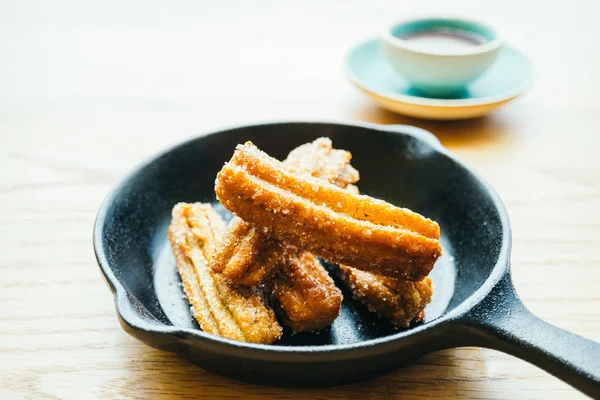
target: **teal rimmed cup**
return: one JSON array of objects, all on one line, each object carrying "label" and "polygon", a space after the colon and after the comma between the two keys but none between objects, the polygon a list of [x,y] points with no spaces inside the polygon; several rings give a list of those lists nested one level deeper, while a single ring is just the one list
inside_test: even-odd
[{"label": "teal rimmed cup", "polygon": [[[408,80],[414,88],[426,95],[446,98],[456,96],[465,90],[466,86],[483,74],[493,63],[499,50],[503,43],[496,30],[486,24],[472,20],[456,18],[421,18],[398,22],[387,29],[382,38],[383,47],[387,58],[396,72]],[[460,41],[470,41],[473,45],[465,46],[446,46],[442,44],[434,48],[429,47],[410,39],[416,36],[429,34],[453,37]]]}]

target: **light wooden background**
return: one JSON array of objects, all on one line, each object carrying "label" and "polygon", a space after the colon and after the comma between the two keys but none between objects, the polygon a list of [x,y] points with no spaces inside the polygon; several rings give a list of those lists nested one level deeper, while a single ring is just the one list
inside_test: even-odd
[{"label": "light wooden background", "polygon": [[[0,399],[259,398],[301,398],[420,399],[438,397],[501,399],[562,399],[583,397],[565,384],[529,364],[494,351],[471,348],[445,351],[427,356],[414,365],[375,380],[323,390],[286,390],[243,384],[205,372],[174,355],[151,349],[124,333],[117,322],[110,293],[101,278],[94,259],[91,240],[94,215],[105,194],[135,163],[167,146],[199,133],[228,125],[274,119],[325,118],[413,124],[430,130],[495,186],[508,206],[514,229],[513,271],[517,288],[527,305],[539,316],[563,328],[600,342],[600,110],[599,3],[594,1],[546,2],[524,1],[330,1],[188,2],[120,1],[85,2],[12,0],[0,2]],[[342,63],[344,53],[357,41],[376,35],[390,20],[420,13],[445,12],[481,18],[496,23],[511,41],[527,51],[536,64],[536,87],[527,95],[488,118],[465,122],[439,123],[408,119],[380,110],[345,80]]]}]

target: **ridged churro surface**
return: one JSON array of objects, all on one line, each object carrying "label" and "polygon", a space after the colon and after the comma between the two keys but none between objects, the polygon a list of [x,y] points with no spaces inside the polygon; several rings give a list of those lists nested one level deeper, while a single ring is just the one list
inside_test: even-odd
[{"label": "ridged churro surface", "polygon": [[433,293],[431,279],[426,277],[416,282],[396,279],[380,276],[343,265],[338,265],[342,279],[352,288],[354,297],[365,304],[369,310],[387,319],[395,326],[401,328],[407,328],[411,323],[422,321],[425,315],[424,310],[425,306],[431,302],[431,298]]},{"label": "ridged churro surface", "polygon": [[230,224],[223,239],[219,244],[210,266],[213,271],[222,275],[233,282],[246,286],[254,286],[261,283],[264,279],[270,275],[274,268],[283,263],[292,251],[296,251],[276,239],[270,238],[268,234],[239,218],[235,217]]},{"label": "ridged churro surface", "polygon": [[330,138],[319,138],[314,141],[300,146],[291,151],[283,162],[284,166],[298,173],[304,173],[342,188],[346,188],[349,185],[355,183],[359,180],[359,174],[357,170],[350,165],[351,153],[345,150],[334,149]]},{"label": "ridged churro surface", "polygon": [[276,274],[270,283],[273,288],[273,295],[283,312],[282,316],[285,324],[297,332],[313,331],[321,329],[332,324],[339,314],[341,309],[342,297],[341,291],[337,288],[328,273],[314,255],[306,251],[302,251],[289,258],[285,264]]},{"label": "ridged churro surface", "polygon": [[204,332],[236,340],[258,343],[272,343],[280,337],[282,330],[275,317],[273,310],[265,303],[263,295],[258,288],[249,288],[232,284],[222,277],[214,274],[208,266],[208,261],[213,255],[216,245],[222,238],[225,227],[221,218],[209,204],[193,203],[195,204],[179,203],[173,209],[172,222],[169,228],[169,238],[186,297],[191,305],[192,312]]},{"label": "ridged churro surface", "polygon": [[419,281],[428,274],[441,253],[439,238],[439,227],[436,223],[413,212],[367,196],[355,194],[305,174],[294,173],[250,143],[238,146],[231,160],[222,168],[217,177],[215,191],[223,206],[245,220],[267,231],[269,235],[332,261],[395,278]]}]

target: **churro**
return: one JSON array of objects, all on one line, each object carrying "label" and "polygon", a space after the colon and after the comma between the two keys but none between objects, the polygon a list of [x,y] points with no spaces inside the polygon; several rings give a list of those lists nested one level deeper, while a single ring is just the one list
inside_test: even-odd
[{"label": "churro", "polygon": [[169,238],[186,297],[190,303],[192,312],[203,331],[230,339],[258,343],[272,343],[281,336],[282,330],[275,317],[273,310],[267,306],[259,289],[233,285],[222,277],[213,273],[207,265],[214,252],[216,244],[222,237],[225,229],[224,222],[209,204],[194,203],[194,204],[179,203],[174,208],[172,222],[169,228]]},{"label": "churro", "polygon": [[331,325],[340,313],[342,298],[341,292],[335,285],[328,273],[314,255],[306,251],[302,251],[289,258],[268,283],[273,286],[273,296],[282,311],[281,315],[284,323],[297,332],[302,332],[318,330]]},{"label": "churro", "polygon": [[433,292],[431,279],[426,277],[416,282],[396,279],[380,276],[343,265],[337,265],[341,278],[349,285],[355,298],[365,304],[369,310],[387,319],[395,326],[399,328],[409,327],[411,323],[423,321],[425,315],[424,310],[425,306],[430,303]]},{"label": "churro", "polygon": [[394,278],[417,281],[423,279],[430,271],[441,254],[439,239],[439,227],[436,223],[413,212],[367,196],[354,194],[341,188],[308,175],[293,172],[251,144],[238,145],[232,158],[222,169],[217,176],[215,189],[217,196],[225,208],[262,229],[275,238],[311,252],[331,261]]},{"label": "churro", "polygon": [[235,217],[230,224],[223,239],[219,244],[210,265],[213,272],[220,274],[233,282],[246,286],[254,286],[262,282],[266,277],[270,275],[274,268],[283,263],[289,254],[296,250],[276,239],[270,238],[268,234],[239,218]]},{"label": "churro", "polygon": [[348,185],[355,183],[359,180],[359,174],[357,170],[350,165],[351,153],[347,151],[333,148],[331,139],[321,137],[312,142],[304,144],[292,150],[283,162],[285,167],[299,173],[305,173],[319,179],[333,184],[341,188],[347,188]]}]

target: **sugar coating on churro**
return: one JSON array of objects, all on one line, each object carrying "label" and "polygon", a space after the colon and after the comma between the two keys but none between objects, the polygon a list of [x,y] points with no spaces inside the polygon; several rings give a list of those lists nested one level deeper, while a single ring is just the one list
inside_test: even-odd
[{"label": "sugar coating on churro", "polygon": [[404,328],[409,327],[412,322],[418,322],[424,319],[424,307],[430,303],[433,292],[431,279],[427,277],[415,282],[384,277],[339,264],[340,275],[348,284],[352,290],[355,298],[367,305],[369,310],[389,320],[394,326]]},{"label": "sugar coating on churro", "polygon": [[342,188],[346,188],[349,184],[356,183],[359,179],[359,174],[357,170],[351,166],[350,162],[352,157],[350,152],[343,150],[333,148],[331,139],[323,137],[312,142],[304,144],[292,150],[283,162],[284,166],[298,173],[305,173],[322,180],[333,184]]},{"label": "sugar coating on churro", "polygon": [[243,219],[269,231],[270,235],[300,248],[306,249],[331,261],[401,279],[419,280],[426,276],[441,253],[439,241],[439,227],[436,223],[413,212],[367,196],[354,194],[305,174],[297,174],[283,167],[282,163],[270,157],[251,144],[238,146],[231,160],[222,168],[217,177],[215,191],[223,206]]},{"label": "sugar coating on churro", "polygon": [[258,288],[250,288],[233,285],[223,278],[213,273],[208,266],[208,260],[212,257],[216,245],[222,237],[225,229],[222,219],[209,204],[193,203],[195,204],[179,203],[174,207],[172,222],[169,228],[169,238],[186,296],[191,305],[192,312],[203,331],[216,335],[236,340],[259,343],[272,343],[281,336],[281,327],[276,320],[273,310],[266,305],[262,294]]},{"label": "sugar coating on churro", "polygon": [[270,283],[273,287],[273,295],[283,312],[284,323],[297,332],[302,332],[318,330],[330,325],[337,317],[341,311],[342,296],[341,292],[335,285],[328,273],[314,255],[304,250],[289,258],[285,264],[277,273]]},{"label": "sugar coating on churro", "polygon": [[286,259],[290,252],[296,251],[278,240],[270,238],[265,232],[240,219],[235,217],[230,224],[223,239],[219,244],[210,265],[211,269],[215,272],[221,274],[233,282],[246,286],[254,286],[260,283],[265,277],[269,276],[272,270]]}]

